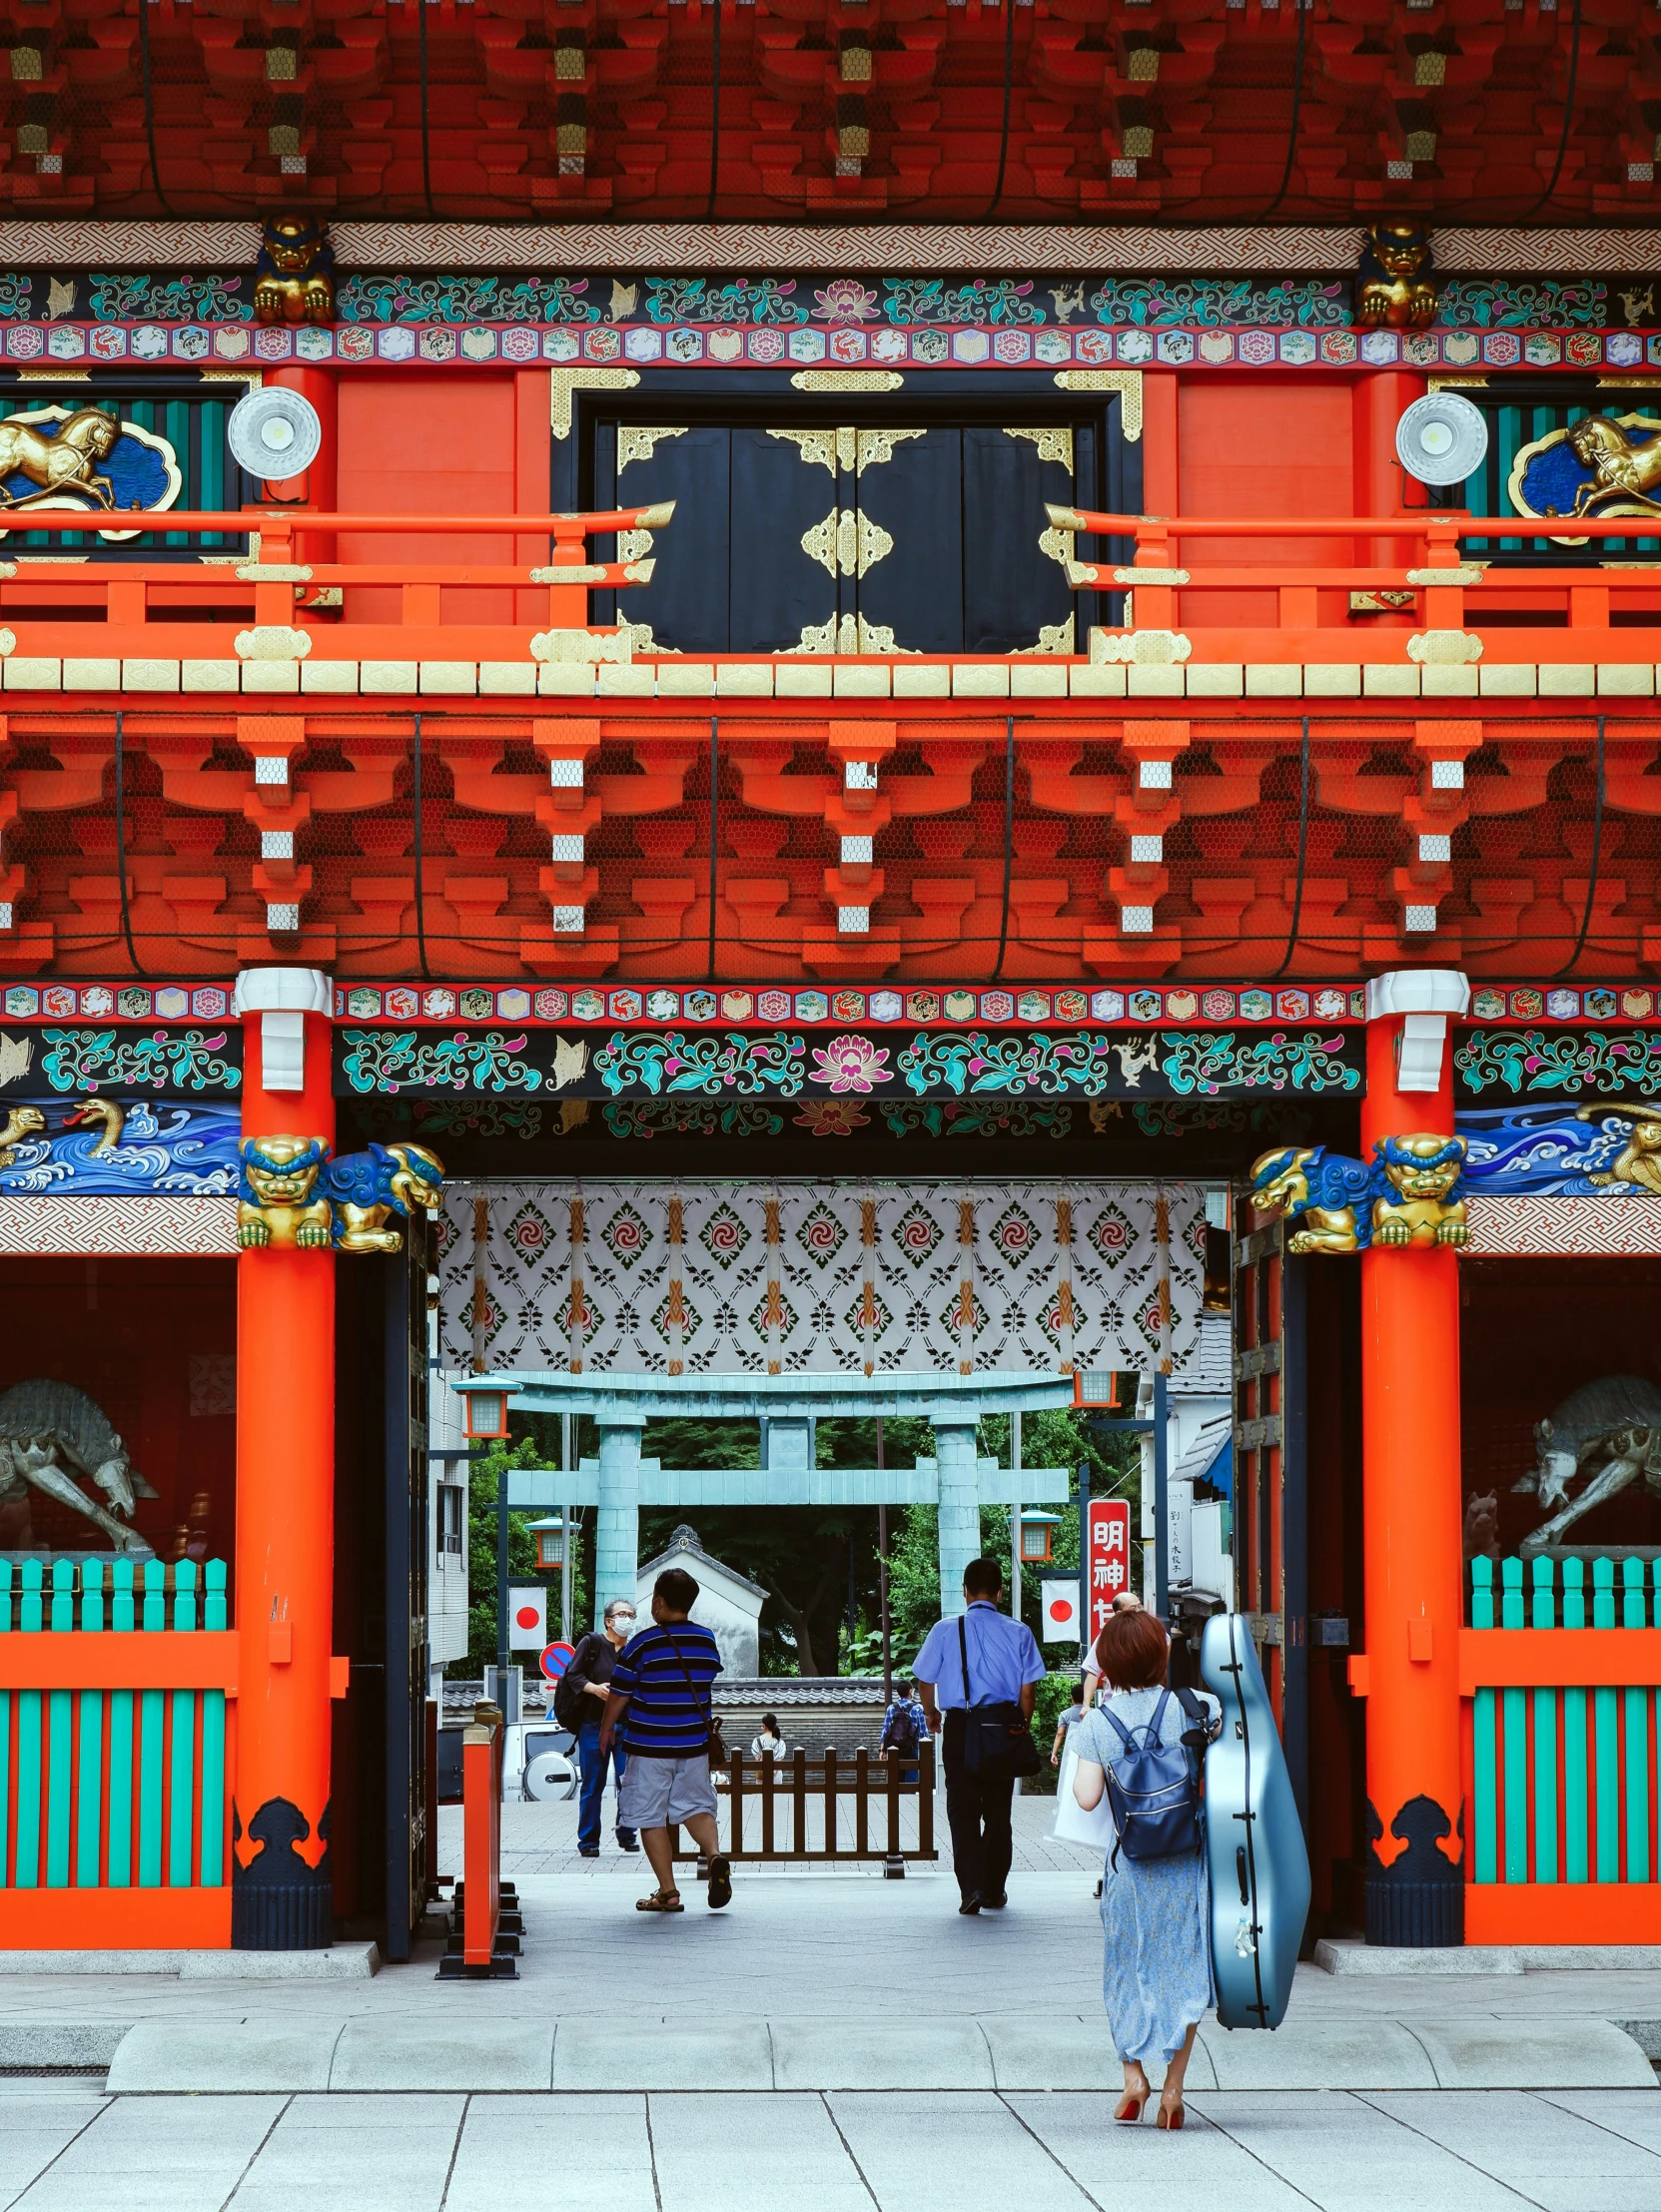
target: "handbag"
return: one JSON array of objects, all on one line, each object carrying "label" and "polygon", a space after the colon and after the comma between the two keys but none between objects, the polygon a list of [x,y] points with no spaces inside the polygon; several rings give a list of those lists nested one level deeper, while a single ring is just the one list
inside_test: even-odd
[{"label": "handbag", "polygon": [[1080,1762],[1072,1739],[1077,1729],[1071,1731],[1063,1750],[1059,1776],[1056,1813],[1051,1835],[1052,1840],[1109,1850],[1117,1840],[1111,1805],[1106,1788],[1095,1810],[1087,1811],[1078,1804],[1073,1790]]},{"label": "handbag", "polygon": [[1005,1700],[978,1705],[973,1702],[964,1616],[958,1616],[965,1699],[964,1767],[967,1773],[987,1781],[1013,1780],[1034,1775],[1042,1770],[1042,1759],[1019,1705]]},{"label": "handbag", "polygon": [[[712,1768],[728,1766],[728,1754],[723,1740],[721,1723],[713,1710],[712,1690],[709,1694],[706,1743],[704,1749]],[[698,1694],[678,1643],[665,1626],[664,1633],[670,1643],[694,1701],[698,1700]]]}]

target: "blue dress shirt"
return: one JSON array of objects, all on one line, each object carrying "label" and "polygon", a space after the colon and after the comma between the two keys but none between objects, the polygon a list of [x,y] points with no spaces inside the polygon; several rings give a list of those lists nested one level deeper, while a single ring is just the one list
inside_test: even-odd
[{"label": "blue dress shirt", "polygon": [[[1024,1685],[1044,1680],[1048,1671],[1033,1634],[1026,1625],[1001,1613],[988,1599],[973,1600],[963,1618],[968,1649],[970,1684],[975,1705],[1018,1701]],[[958,1616],[950,1616],[937,1623],[930,1631],[911,1671],[916,1678],[935,1685],[937,1706],[943,1711],[963,1708],[971,1703],[964,1690]]]}]

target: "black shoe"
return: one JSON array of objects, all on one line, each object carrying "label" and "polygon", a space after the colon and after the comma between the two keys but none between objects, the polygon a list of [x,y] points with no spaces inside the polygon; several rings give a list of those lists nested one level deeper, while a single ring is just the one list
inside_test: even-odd
[{"label": "black shoe", "polygon": [[729,1860],[723,1856],[717,1855],[710,1858],[708,1866],[708,1906],[712,1909],[718,1909],[730,1903],[732,1893],[731,1869]]},{"label": "black shoe", "polygon": [[1007,1904],[1007,1894],[1002,1892],[993,1896],[982,1896],[981,1903],[985,1909],[1004,1909]]},{"label": "black shoe", "polygon": [[578,1846],[578,1854],[588,1858],[597,1858],[600,1854],[598,1844],[591,1846]]},{"label": "black shoe", "polygon": [[982,1907],[983,1899],[978,1891],[972,1891],[962,1899],[958,1908],[959,1914],[967,1916],[978,1915]]},{"label": "black shoe", "polygon": [[641,1847],[634,1833],[617,1830],[616,1835],[616,1843],[623,1852],[637,1853]]}]

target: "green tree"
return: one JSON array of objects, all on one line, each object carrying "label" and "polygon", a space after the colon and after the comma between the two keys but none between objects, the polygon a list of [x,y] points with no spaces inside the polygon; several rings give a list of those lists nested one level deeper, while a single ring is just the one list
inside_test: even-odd
[{"label": "green tree", "polygon": [[[449,1663],[445,1673],[451,1678],[478,1680],[496,1662],[498,1650],[497,1589],[497,1501],[500,1483],[508,1468],[533,1468],[546,1463],[534,1437],[525,1436],[470,1463],[468,1510],[468,1649],[464,1658]],[[513,1585],[543,1584],[547,1588],[550,1626],[559,1619],[560,1572],[537,1569],[535,1540],[528,1523],[539,1516],[513,1510],[509,1513],[508,1574]],[[573,1566],[577,1577],[573,1616],[578,1632],[586,1623],[586,1577],[580,1557]]]}]

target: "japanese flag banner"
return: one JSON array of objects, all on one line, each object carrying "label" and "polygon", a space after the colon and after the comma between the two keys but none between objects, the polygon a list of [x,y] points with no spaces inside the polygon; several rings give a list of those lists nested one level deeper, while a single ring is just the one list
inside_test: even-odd
[{"label": "japanese flag banner", "polygon": [[507,1593],[508,1615],[508,1649],[515,1651],[533,1651],[540,1653],[548,1642],[546,1619],[547,1592],[544,1585],[511,1587]]},{"label": "japanese flag banner", "polygon": [[1076,1652],[1082,1642],[1080,1582],[1075,1575],[1062,1578],[1041,1578],[1042,1643],[1071,1646]]},{"label": "japanese flag banner", "polygon": [[1091,1500],[1088,1512],[1087,1583],[1089,1598],[1088,1636],[1093,1642],[1110,1614],[1115,1596],[1132,1587],[1130,1543],[1130,1507],[1128,1499]]}]

